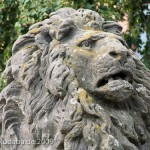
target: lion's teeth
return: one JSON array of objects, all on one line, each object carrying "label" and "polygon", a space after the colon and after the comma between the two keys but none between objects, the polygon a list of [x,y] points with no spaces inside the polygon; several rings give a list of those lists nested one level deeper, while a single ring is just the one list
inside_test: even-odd
[{"label": "lion's teeth", "polygon": [[129,77],[128,78],[127,76],[123,79],[129,82]]},{"label": "lion's teeth", "polygon": [[113,78],[111,77],[110,76],[108,80],[110,81],[113,81]]}]

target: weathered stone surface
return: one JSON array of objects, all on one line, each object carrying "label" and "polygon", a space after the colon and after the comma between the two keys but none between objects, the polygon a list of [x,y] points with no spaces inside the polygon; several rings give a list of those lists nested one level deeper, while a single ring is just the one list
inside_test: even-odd
[{"label": "weathered stone surface", "polygon": [[129,49],[121,34],[121,28],[116,22],[106,21],[95,12],[90,10],[80,9],[77,11],[71,8],[64,8],[50,14],[49,18],[30,27],[28,33],[22,36],[14,43],[11,57],[4,72],[4,77],[7,83],[7,87],[0,93],[0,106],[1,126],[0,130],[1,136],[1,149],[4,150],[94,150],[150,150],[150,73],[140,61],[131,49]]}]

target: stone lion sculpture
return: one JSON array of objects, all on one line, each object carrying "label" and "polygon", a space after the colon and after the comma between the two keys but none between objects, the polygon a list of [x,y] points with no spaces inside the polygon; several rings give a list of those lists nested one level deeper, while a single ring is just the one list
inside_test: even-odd
[{"label": "stone lion sculpture", "polygon": [[63,8],[50,14],[49,18],[30,27],[28,33],[20,37],[14,44],[12,50],[12,56],[9,60],[3,75],[7,84],[6,88],[0,93],[1,117],[1,148],[7,150],[87,150],[150,150],[150,72],[137,57],[133,51],[129,49],[121,34],[121,28],[116,22],[106,21],[97,13],[93,11],[85,9],[75,10],[71,8]]}]

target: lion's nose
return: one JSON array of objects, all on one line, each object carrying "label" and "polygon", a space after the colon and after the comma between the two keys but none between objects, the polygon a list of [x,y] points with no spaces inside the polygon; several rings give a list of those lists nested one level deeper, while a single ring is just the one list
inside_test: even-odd
[{"label": "lion's nose", "polygon": [[113,50],[109,52],[109,55],[120,62],[122,64],[126,63],[126,62],[128,58],[129,56],[130,58],[130,53],[128,51],[124,50]]}]

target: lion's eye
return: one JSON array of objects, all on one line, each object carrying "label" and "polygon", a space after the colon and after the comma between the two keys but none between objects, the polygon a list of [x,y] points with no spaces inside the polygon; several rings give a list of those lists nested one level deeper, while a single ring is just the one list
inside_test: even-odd
[{"label": "lion's eye", "polygon": [[91,41],[89,41],[87,40],[82,42],[78,45],[84,49],[90,50],[93,46],[93,42]]}]

